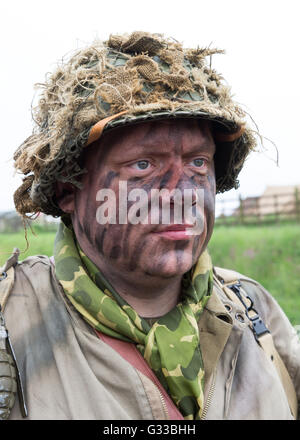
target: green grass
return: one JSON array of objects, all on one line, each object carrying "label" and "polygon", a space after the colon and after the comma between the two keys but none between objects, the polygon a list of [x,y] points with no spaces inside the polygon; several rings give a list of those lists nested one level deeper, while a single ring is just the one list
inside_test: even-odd
[{"label": "green grass", "polygon": [[11,254],[14,247],[19,247],[21,254],[20,252],[19,260],[22,260],[31,255],[46,255],[51,256],[53,253],[53,247],[55,235],[55,231],[44,231],[39,228],[34,228],[36,236],[28,229],[28,234],[29,248],[26,252],[22,252],[26,249],[26,241],[24,236],[24,232],[10,233],[0,233],[0,267]]},{"label": "green grass", "polygon": [[[255,279],[261,283],[277,300],[289,318],[293,325],[300,325],[300,225],[295,223],[261,226],[227,226],[219,226],[215,228],[214,233],[209,245],[209,250],[215,265],[235,270]],[[20,255],[21,260],[30,255],[44,254],[50,256],[52,252],[55,233],[36,228],[36,237],[28,230],[28,239],[30,243],[30,247],[28,251]],[[21,251],[27,248],[23,232],[13,233],[0,234],[0,264],[1,266],[11,253],[14,247],[19,247]]]},{"label": "green grass", "polygon": [[235,270],[259,281],[277,300],[288,316],[293,325],[300,325],[300,225],[293,223],[279,225],[236,227],[228,227],[222,226],[215,228],[212,238],[209,245],[209,249],[215,265]]}]

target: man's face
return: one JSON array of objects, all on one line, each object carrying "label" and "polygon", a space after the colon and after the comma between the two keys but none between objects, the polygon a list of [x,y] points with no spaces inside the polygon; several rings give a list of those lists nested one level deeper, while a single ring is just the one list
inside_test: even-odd
[{"label": "man's face", "polygon": [[[187,272],[195,263],[211,237],[214,221],[215,181],[213,156],[215,151],[215,146],[208,121],[183,120],[154,121],[126,127],[107,132],[97,143],[86,149],[84,157],[84,167],[88,170],[82,179],[83,189],[75,191],[71,215],[75,233],[81,247],[99,268],[112,266],[116,269],[140,273],[150,276],[170,277]],[[188,235],[187,231],[191,229],[191,220],[183,218],[180,226],[174,227],[174,217],[171,211],[170,224],[151,224],[151,208],[149,202],[149,215],[147,224],[118,224],[119,182],[126,182],[128,194],[132,189],[143,189],[150,199],[151,190],[164,188],[170,191],[177,189],[183,192],[186,188],[194,191],[202,188],[204,196],[202,206],[195,208],[202,210],[203,226],[198,235]],[[117,224],[98,224],[97,211],[103,202],[99,202],[98,191],[104,188],[111,189],[116,196],[117,216]],[[170,203],[170,211],[174,210],[175,205]],[[128,202],[129,209],[133,202]]]}]

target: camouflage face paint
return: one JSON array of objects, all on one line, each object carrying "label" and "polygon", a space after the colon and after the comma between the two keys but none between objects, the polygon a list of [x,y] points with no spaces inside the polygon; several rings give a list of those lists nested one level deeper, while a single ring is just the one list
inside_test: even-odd
[{"label": "camouflage face paint", "polygon": [[[81,246],[99,268],[107,274],[114,272],[121,274],[131,272],[139,276],[150,274],[155,277],[179,276],[189,270],[201,253],[211,234],[214,212],[213,203],[214,197],[213,184],[214,180],[213,157],[215,147],[212,137],[205,124],[201,126],[194,120],[177,120],[146,123],[114,130],[105,134],[99,142],[92,147],[91,154],[86,149],[85,167],[88,173],[83,178],[84,190],[76,192],[76,208],[73,218],[75,232]],[[192,236],[182,239],[179,233],[171,233],[160,231],[161,225],[141,224],[112,224],[102,225],[97,223],[95,214],[97,209],[96,196],[98,189],[104,187],[114,191],[118,203],[120,196],[118,186],[121,181],[127,182],[128,190],[141,188],[149,195],[152,189],[181,190],[188,189],[193,190],[204,189],[204,229],[200,236]],[[205,166],[197,168],[193,161],[197,157],[203,158]],[[142,161],[145,167],[139,168],[139,161]],[[171,221],[174,208],[171,202]],[[76,228],[76,222],[82,226]]]},{"label": "camouflage face paint", "polygon": [[96,245],[99,252],[99,253],[103,255],[103,248],[105,235],[107,231],[107,229],[103,229],[101,235],[96,237],[95,242],[96,240]]},{"label": "camouflage face paint", "polygon": [[121,246],[117,245],[116,245],[112,247],[110,254],[110,258],[115,259],[117,259],[120,255],[122,250]]},{"label": "camouflage face paint", "polygon": [[165,188],[169,181],[172,177],[173,173],[172,170],[168,170],[164,175],[160,183],[159,188],[160,189],[161,189]]},{"label": "camouflage face paint", "polygon": [[110,188],[112,182],[115,177],[118,177],[118,173],[117,173],[113,171],[109,171],[105,177],[104,180],[103,184],[103,188]]}]

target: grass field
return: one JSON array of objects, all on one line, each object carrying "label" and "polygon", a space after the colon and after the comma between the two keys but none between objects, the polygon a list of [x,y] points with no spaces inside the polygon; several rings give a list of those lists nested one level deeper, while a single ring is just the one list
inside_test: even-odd
[{"label": "grass field", "polygon": [[53,252],[53,245],[55,236],[55,232],[51,231],[45,231],[41,230],[35,231],[35,236],[28,229],[28,234],[29,248],[26,252],[22,253],[26,248],[26,241],[24,237],[24,232],[12,233],[0,233],[0,265],[2,265],[5,261],[11,254],[14,247],[18,247],[21,252],[19,259],[20,261],[31,255],[46,255],[50,256]]},{"label": "grass field", "polygon": [[[300,325],[300,224],[283,224],[270,226],[226,227],[220,226],[215,229],[213,236],[209,245],[209,249],[215,265],[233,269],[257,280],[268,289],[277,300],[288,316],[293,325]],[[39,254],[52,255],[53,244],[55,233],[38,231],[35,237],[29,230],[28,235],[30,246],[28,251],[20,256],[20,260],[26,258],[26,256]],[[0,266],[4,262],[15,246],[24,251],[26,244],[23,233],[8,233],[0,235]]]},{"label": "grass field", "polygon": [[214,233],[209,245],[209,249],[215,265],[235,270],[259,281],[277,300],[288,316],[293,325],[300,325],[300,225],[295,223],[291,224],[244,227],[240,226],[236,227],[219,227],[215,228]]}]

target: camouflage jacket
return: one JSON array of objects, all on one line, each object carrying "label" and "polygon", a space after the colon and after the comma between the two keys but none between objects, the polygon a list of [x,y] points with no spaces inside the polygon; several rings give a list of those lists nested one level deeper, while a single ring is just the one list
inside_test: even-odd
[{"label": "camouflage jacket", "polygon": [[[18,363],[26,398],[29,419],[54,419],[147,420],[180,419],[181,415],[144,365],[142,359],[132,359],[133,344],[123,343],[117,347],[107,337],[99,338],[68,301],[54,274],[53,264],[47,256],[28,257],[16,266],[14,286],[7,303],[4,315]],[[276,370],[256,341],[249,327],[243,307],[230,300],[216,284],[213,293],[199,321],[200,341],[206,377],[204,394],[205,404],[203,419],[292,419],[286,395]],[[300,402],[300,344],[294,329],[277,303],[266,290],[254,281],[239,275],[243,287],[255,302],[255,307],[272,333],[276,347],[290,374]],[[9,419],[22,419],[17,398]]]}]

